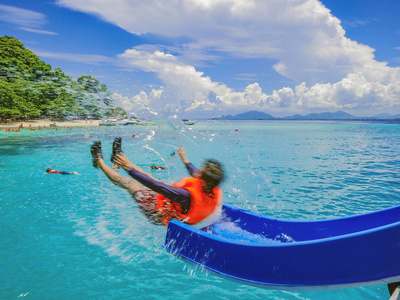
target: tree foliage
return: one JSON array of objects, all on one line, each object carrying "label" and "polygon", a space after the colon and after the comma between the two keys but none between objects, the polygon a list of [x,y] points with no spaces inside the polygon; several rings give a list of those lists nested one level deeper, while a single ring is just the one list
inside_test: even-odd
[{"label": "tree foliage", "polygon": [[52,117],[61,118],[70,115],[101,118],[114,109],[113,103],[111,95],[106,86],[93,77],[89,76],[80,76],[75,83],[71,77],[64,74],[62,70],[58,68],[54,69],[43,61],[31,51],[25,48],[23,44],[17,39],[9,36],[0,37],[0,116],[8,118],[25,116],[34,117],[39,117],[45,115]]}]

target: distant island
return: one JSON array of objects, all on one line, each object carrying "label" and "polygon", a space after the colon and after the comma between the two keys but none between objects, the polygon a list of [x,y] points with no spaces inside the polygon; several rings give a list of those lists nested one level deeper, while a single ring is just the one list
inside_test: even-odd
[{"label": "distant island", "polygon": [[247,112],[235,115],[234,116],[230,115],[223,116],[215,119],[226,120],[276,120],[277,118],[263,112],[255,111],[251,111]]},{"label": "distant island", "polygon": [[342,111],[332,112],[313,113],[303,116],[298,114],[281,118],[275,117],[266,113],[257,111],[251,111],[235,115],[227,115],[212,119],[219,120],[400,120],[400,114],[393,115],[389,114],[380,114],[370,117],[357,117]]}]

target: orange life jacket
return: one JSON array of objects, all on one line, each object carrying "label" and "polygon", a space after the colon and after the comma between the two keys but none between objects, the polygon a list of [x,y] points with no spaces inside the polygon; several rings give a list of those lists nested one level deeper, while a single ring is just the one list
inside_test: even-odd
[{"label": "orange life jacket", "polygon": [[212,214],[218,205],[221,205],[222,199],[222,191],[216,186],[211,194],[204,194],[201,183],[201,179],[191,177],[187,177],[179,182],[172,185],[172,186],[185,189],[189,191],[191,198],[190,206],[186,214],[183,213],[180,203],[173,202],[160,194],[157,194],[157,209],[160,214],[163,215],[162,222],[167,227],[169,222],[172,219],[176,219],[189,224],[195,224],[200,222],[207,217]]}]

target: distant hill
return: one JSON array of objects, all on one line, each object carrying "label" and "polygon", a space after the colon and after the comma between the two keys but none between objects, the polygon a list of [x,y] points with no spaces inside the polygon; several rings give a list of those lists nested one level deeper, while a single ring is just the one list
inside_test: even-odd
[{"label": "distant hill", "polygon": [[233,115],[227,115],[215,119],[228,120],[348,120],[359,119],[352,115],[342,111],[338,111],[333,113],[329,112],[317,113],[309,114],[305,116],[302,116],[298,114],[282,118],[277,118],[263,112],[255,111],[251,111],[243,113],[232,116]]},{"label": "distant hill", "polygon": [[347,120],[358,119],[358,118],[352,115],[342,111],[336,111],[338,112],[330,113],[332,112],[315,113],[309,114],[305,116],[297,115],[286,117],[282,119],[289,120]]},{"label": "distant hill", "polygon": [[368,119],[400,119],[400,114],[393,115],[386,113],[381,113],[383,114],[379,114]]},{"label": "distant hill", "polygon": [[251,111],[247,112],[235,115],[234,116],[230,115],[223,116],[217,119],[226,120],[273,120],[278,119],[270,115],[263,112],[255,111]]},{"label": "distant hill", "polygon": [[233,115],[227,115],[217,118],[213,118],[219,120],[395,120],[400,119],[400,114],[393,115],[385,113],[379,114],[372,117],[356,117],[352,115],[342,111],[338,111],[333,113],[331,112],[314,113],[303,116],[298,114],[281,118],[274,117],[270,115],[263,112],[255,111],[251,111],[243,113],[232,116]]}]

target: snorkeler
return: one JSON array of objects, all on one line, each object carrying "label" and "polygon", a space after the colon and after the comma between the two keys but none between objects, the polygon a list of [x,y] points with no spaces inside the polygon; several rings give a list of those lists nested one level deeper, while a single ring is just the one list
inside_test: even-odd
[{"label": "snorkeler", "polygon": [[52,170],[51,167],[49,167],[46,169],[46,173],[60,174],[64,175],[77,174],[78,176],[78,173],[74,171],[72,172],[68,172],[62,171]]},{"label": "snorkeler", "polygon": [[152,170],[160,169],[163,170],[167,168],[163,166],[158,166],[154,164],[152,164],[151,167]]},{"label": "snorkeler", "polygon": [[111,160],[127,171],[132,178],[123,176],[105,164],[102,154],[100,141],[95,142],[91,148],[91,152],[93,159],[93,167],[99,166],[106,175],[114,184],[127,190],[134,198],[141,210],[149,220],[154,224],[167,226],[169,221],[175,219],[195,226],[201,228],[211,224],[217,220],[220,216],[222,204],[222,191],[218,186],[224,177],[224,173],[222,165],[218,162],[214,160],[210,160],[206,161],[202,169],[199,170],[193,166],[187,158],[184,149],[178,147],[177,151],[181,159],[185,165],[191,177],[186,177],[179,182],[172,185],[166,184],[156,179],[150,174],[145,172],[139,167],[131,162],[123,152],[121,148],[121,138],[115,138],[113,145],[113,151]]}]

